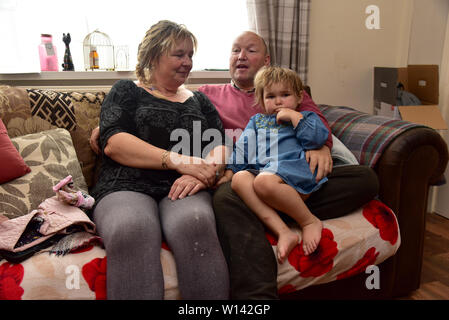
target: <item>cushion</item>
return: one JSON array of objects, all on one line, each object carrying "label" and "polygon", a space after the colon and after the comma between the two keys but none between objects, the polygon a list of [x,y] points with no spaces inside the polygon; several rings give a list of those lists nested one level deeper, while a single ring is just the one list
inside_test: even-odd
[{"label": "cushion", "polygon": [[333,165],[334,167],[346,165],[357,165],[359,164],[353,153],[336,137],[332,134],[333,144],[333,145],[331,153],[333,160],[334,164]]},{"label": "cushion", "polygon": [[[321,240],[317,250],[309,256],[305,256],[301,246],[296,246],[289,255],[288,260],[282,264],[278,264],[278,286],[280,295],[296,291],[312,285],[322,284],[356,275],[365,271],[369,265],[378,265],[396,253],[401,243],[400,232],[398,222],[393,211],[380,201],[372,199],[369,203],[347,215],[337,218],[324,220]],[[274,251],[276,250],[277,241],[274,237],[267,235]],[[293,228],[299,235],[303,234],[299,228]]]},{"label": "cushion", "polygon": [[58,128],[34,134],[26,135],[10,139],[20,153],[27,166],[31,167],[31,172],[24,176],[6,183],[0,185],[0,213],[11,219],[28,213],[37,208],[40,203],[44,200],[55,195],[52,189],[53,186],[68,175],[72,175],[75,186],[81,190],[87,193],[87,186],[82,173],[71,138],[70,134],[67,130]]},{"label": "cushion", "polygon": [[57,127],[66,129],[70,132],[77,156],[80,162],[88,187],[92,187],[94,183],[95,168],[97,157],[90,147],[88,140],[93,129],[98,126],[101,105],[105,96],[104,92],[87,93],[71,92],[58,92],[49,90],[27,89],[30,102],[31,114],[40,118]]},{"label": "cushion", "polygon": [[[11,138],[15,137],[22,134],[11,128],[9,124],[12,119],[21,119],[22,121],[31,117],[31,113],[29,99],[26,90],[22,88],[7,86],[0,86],[0,117],[5,125]],[[28,133],[35,133],[36,131],[32,132],[25,132]],[[24,127],[19,128],[23,131]]]},{"label": "cushion", "polygon": [[17,150],[12,143],[8,135],[6,128],[1,119],[0,120],[0,163],[2,164],[0,167],[0,184],[7,182],[14,179],[22,176],[31,171],[31,169],[27,166]]},{"label": "cushion", "polygon": [[56,128],[63,128],[69,131],[75,148],[76,153],[82,169],[83,174],[89,188],[93,186],[95,181],[95,171],[99,161],[96,155],[91,149],[88,142],[91,132],[94,128],[98,126],[101,105],[105,96],[104,92],[85,93],[81,92],[59,92],[50,90],[30,89],[25,89],[14,87],[4,86],[0,86],[0,116],[8,130],[9,136],[14,137]]},{"label": "cushion", "polygon": [[[363,273],[371,265],[378,265],[397,252],[401,241],[398,223],[393,212],[380,201],[372,200],[363,207],[343,217],[323,221],[322,237],[317,251],[306,257],[300,246],[296,246],[283,264],[278,264],[277,287],[281,295],[296,291],[312,285],[322,284]],[[105,249],[98,245],[92,245],[63,256],[50,254],[45,250],[22,262],[14,265],[0,258],[0,277],[5,285],[0,287],[0,296],[9,299],[106,299],[106,272],[107,258]],[[176,269],[183,266],[176,266],[173,254],[164,242],[160,254],[164,277],[165,299],[181,299]],[[270,234],[266,233],[275,254],[277,249],[277,239]],[[301,229],[294,228],[295,232],[301,236]]]}]

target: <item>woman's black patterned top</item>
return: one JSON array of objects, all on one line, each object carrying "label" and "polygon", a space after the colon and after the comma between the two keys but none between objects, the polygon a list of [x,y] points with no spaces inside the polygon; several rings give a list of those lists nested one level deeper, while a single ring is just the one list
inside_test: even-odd
[{"label": "woman's black patterned top", "polygon": [[[100,146],[103,151],[109,138],[120,132],[127,132],[157,147],[188,155],[198,156],[204,158],[213,147],[224,144],[224,130],[218,114],[214,106],[202,92],[196,92],[183,103],[172,102],[155,97],[130,80],[119,80],[113,86],[102,104],[100,116]],[[158,199],[167,195],[174,181],[181,175],[173,170],[140,169],[121,165],[103,154],[103,159],[98,181],[91,193],[98,203],[102,197],[112,192],[119,191],[131,191],[142,192]],[[203,135],[207,129],[216,129],[209,130]]]}]

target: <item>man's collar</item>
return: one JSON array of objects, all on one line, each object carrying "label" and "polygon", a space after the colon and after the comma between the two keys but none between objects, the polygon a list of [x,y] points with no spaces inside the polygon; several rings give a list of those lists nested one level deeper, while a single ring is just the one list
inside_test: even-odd
[{"label": "man's collar", "polygon": [[232,86],[240,91],[247,93],[253,93],[255,92],[255,88],[253,88],[249,90],[245,90],[238,87],[232,79],[231,80],[231,84]]}]

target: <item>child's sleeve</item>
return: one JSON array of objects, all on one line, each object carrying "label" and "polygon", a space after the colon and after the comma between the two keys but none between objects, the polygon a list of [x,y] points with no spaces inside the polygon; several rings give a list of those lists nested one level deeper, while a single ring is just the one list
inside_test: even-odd
[{"label": "child's sleeve", "polygon": [[231,170],[235,173],[250,168],[250,164],[255,164],[257,159],[256,158],[256,147],[257,139],[255,123],[254,116],[249,121],[247,125],[234,146],[232,154],[228,160],[228,164],[226,168],[227,169]]},{"label": "child's sleeve", "polygon": [[304,150],[308,150],[321,148],[326,142],[329,134],[329,132],[327,128],[316,113],[309,111],[302,111],[303,119],[301,119],[295,129],[297,139],[298,139]]},{"label": "child's sleeve", "polygon": [[329,131],[329,134],[327,140],[325,144],[329,149],[330,150],[332,149],[333,143],[331,131],[327,120],[322,113],[318,107],[309,95],[304,90],[303,95],[303,100],[300,105],[299,112],[307,111],[311,111],[316,113]]}]

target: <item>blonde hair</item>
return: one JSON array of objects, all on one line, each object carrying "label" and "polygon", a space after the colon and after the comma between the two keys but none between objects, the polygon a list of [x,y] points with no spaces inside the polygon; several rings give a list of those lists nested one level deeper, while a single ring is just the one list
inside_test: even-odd
[{"label": "blonde hair", "polygon": [[146,33],[142,41],[139,45],[138,50],[137,63],[135,72],[139,82],[146,85],[150,85],[152,81],[152,71],[154,66],[162,55],[166,54],[175,46],[178,41],[189,39],[191,39],[195,52],[197,48],[197,39],[184,25],[175,23],[167,20],[162,20],[152,26]]},{"label": "blonde hair", "polygon": [[269,66],[267,67],[262,67],[257,73],[255,77],[254,83],[255,87],[255,95],[256,103],[263,107],[265,109],[263,98],[265,89],[273,84],[281,83],[289,86],[297,97],[301,97],[303,89],[303,84],[298,74],[294,71],[290,69],[276,66]]}]

